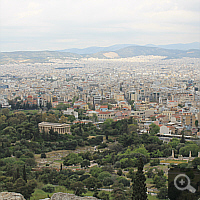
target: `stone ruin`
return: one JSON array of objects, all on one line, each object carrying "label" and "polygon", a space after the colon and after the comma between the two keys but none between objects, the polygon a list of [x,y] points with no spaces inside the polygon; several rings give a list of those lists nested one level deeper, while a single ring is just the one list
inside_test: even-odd
[{"label": "stone ruin", "polygon": [[[60,193],[55,193],[51,198],[39,199],[42,200],[97,200],[97,198],[93,197],[80,197],[73,194],[58,192]],[[0,200],[26,200],[20,193],[8,192],[1,192],[0,195]]]},{"label": "stone ruin", "polygon": [[53,194],[53,195],[50,200],[97,200],[97,198],[93,197],[80,197],[73,194],[58,192],[60,193],[57,193]]},{"label": "stone ruin", "polygon": [[0,195],[0,200],[24,200],[26,199],[22,196],[24,195],[19,194],[21,193],[7,192],[1,192]]}]

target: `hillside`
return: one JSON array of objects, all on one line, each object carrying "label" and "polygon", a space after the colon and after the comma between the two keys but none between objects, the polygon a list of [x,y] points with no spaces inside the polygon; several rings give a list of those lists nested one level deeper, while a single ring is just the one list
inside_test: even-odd
[{"label": "hillside", "polygon": [[0,62],[1,64],[10,63],[15,63],[13,62],[22,63],[37,63],[35,62],[42,63],[47,62],[51,59],[62,59],[67,57],[68,58],[81,58],[81,56],[77,54],[67,52],[49,51],[18,51],[14,52],[1,52],[0,55]]},{"label": "hillside", "polygon": [[[200,50],[197,49],[185,50],[166,49],[157,47],[137,46],[128,46],[118,49],[119,47],[121,46],[115,45],[105,49],[107,49],[107,51],[101,51],[93,54],[89,54],[89,53],[85,55],[67,52],[55,51],[24,51],[8,52],[4,52],[0,53],[0,64],[13,63],[40,63],[51,62],[51,59],[62,59],[66,58],[75,59],[79,59],[85,57],[90,58],[90,57],[102,59],[121,58],[125,58],[144,55],[164,56],[168,59],[173,59],[185,57],[198,58],[200,58]],[[88,53],[89,51],[93,52],[95,47],[91,47],[91,49],[88,48]],[[95,51],[98,51],[97,47]],[[102,50],[101,47],[99,50]],[[113,50],[117,49],[119,50]]]},{"label": "hillside", "polygon": [[[199,58],[200,56],[200,50],[195,49],[186,51],[182,50],[169,49],[165,49],[156,47],[136,46],[130,46],[118,50],[116,51],[111,51],[115,53],[115,57],[118,58],[124,58],[137,56],[144,55],[164,56],[165,56],[169,59],[186,57],[197,58]],[[88,55],[88,57],[103,58],[110,58],[106,56],[106,53],[109,53],[104,51],[102,52],[97,53],[90,55]]]}]

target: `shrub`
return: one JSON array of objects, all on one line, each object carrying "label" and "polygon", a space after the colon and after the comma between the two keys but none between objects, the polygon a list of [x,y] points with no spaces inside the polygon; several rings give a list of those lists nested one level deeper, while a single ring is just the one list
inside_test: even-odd
[{"label": "shrub", "polygon": [[151,166],[156,166],[160,164],[160,160],[158,159],[153,159],[150,163]]},{"label": "shrub", "polygon": [[130,180],[126,180],[128,179],[122,177],[122,178],[119,179],[119,183],[121,183],[125,186],[123,187],[129,187],[130,185]]},{"label": "shrub", "polygon": [[41,189],[44,191],[50,193],[54,192],[55,188],[52,184],[48,184],[46,185]]},{"label": "shrub", "polygon": [[41,153],[41,158],[46,158],[46,154],[45,153]]}]

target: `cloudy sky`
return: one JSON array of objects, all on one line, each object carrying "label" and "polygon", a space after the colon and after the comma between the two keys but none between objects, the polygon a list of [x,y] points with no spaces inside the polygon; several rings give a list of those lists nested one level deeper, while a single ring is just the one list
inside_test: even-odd
[{"label": "cloudy sky", "polygon": [[91,46],[107,46],[115,44],[136,44],[140,45],[151,44],[164,44],[181,43],[200,42],[200,0],[107,0],[0,0],[0,38],[1,42],[0,47],[1,51],[30,50],[54,50],[72,48],[83,48]]}]

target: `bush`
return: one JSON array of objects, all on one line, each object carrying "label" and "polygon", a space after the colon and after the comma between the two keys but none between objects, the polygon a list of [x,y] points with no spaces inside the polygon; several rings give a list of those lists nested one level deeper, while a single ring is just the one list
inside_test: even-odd
[{"label": "bush", "polygon": [[15,154],[16,157],[19,158],[21,157],[23,153],[20,151],[16,151]]},{"label": "bush", "polygon": [[107,177],[103,179],[103,185],[105,186],[109,186],[113,184],[114,182],[111,177]]},{"label": "bush", "polygon": [[109,146],[105,143],[101,143],[98,147],[98,149],[103,149]]},{"label": "bush", "polygon": [[41,189],[44,191],[50,193],[54,192],[55,188],[52,184],[48,184],[46,185]]},{"label": "bush", "polygon": [[128,179],[122,177],[122,178],[119,179],[119,183],[121,183],[125,186],[123,187],[129,187],[130,185],[130,180],[126,180]]},{"label": "bush", "polygon": [[118,177],[119,176],[122,176],[123,172],[122,173],[122,169],[119,169],[117,172]]},{"label": "bush", "polygon": [[46,154],[45,153],[41,153],[41,158],[46,158]]},{"label": "bush", "polygon": [[121,168],[121,163],[118,161],[116,161],[114,165],[114,168]]},{"label": "bush", "polygon": [[25,156],[30,158],[34,158],[34,154],[32,152],[28,152],[24,154],[26,155]]},{"label": "bush", "polygon": [[156,166],[160,164],[160,160],[158,159],[153,159],[152,161],[151,159],[150,166]]}]

